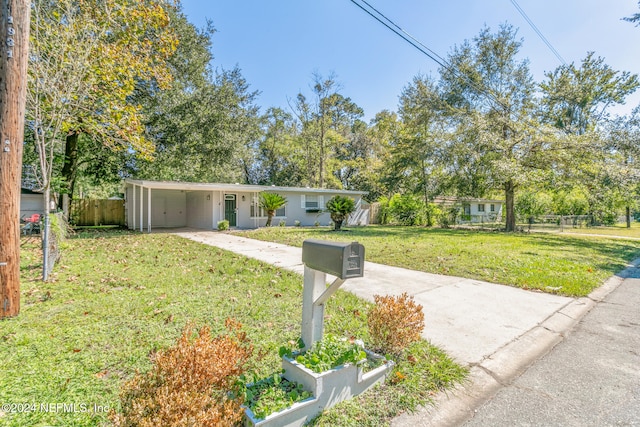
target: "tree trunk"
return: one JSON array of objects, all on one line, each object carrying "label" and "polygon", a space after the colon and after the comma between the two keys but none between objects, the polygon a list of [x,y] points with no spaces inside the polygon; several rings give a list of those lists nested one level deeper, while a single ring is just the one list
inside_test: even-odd
[{"label": "tree trunk", "polygon": [[626,208],[626,226],[627,228],[631,228],[631,213],[630,208],[628,205]]},{"label": "tree trunk", "polygon": [[20,308],[20,225],[19,221],[22,162],[22,151],[24,136],[24,119],[26,99],[30,2],[23,0],[8,0],[0,4],[0,79],[0,319],[19,315]]},{"label": "tree trunk", "polygon": [[505,198],[506,220],[505,228],[507,232],[511,232],[515,231],[516,227],[516,222],[514,206],[515,190],[515,185],[512,180],[508,180],[510,181],[505,182]]},{"label": "tree trunk", "polygon": [[270,211],[267,211],[267,221],[265,225],[266,227],[270,227],[272,224],[272,220],[275,211],[268,210]]},{"label": "tree trunk", "polygon": [[65,156],[64,165],[61,174],[67,184],[67,188],[70,202],[73,198],[73,192],[77,173],[78,155],[78,144],[79,132],[73,131],[66,136],[65,147]]}]

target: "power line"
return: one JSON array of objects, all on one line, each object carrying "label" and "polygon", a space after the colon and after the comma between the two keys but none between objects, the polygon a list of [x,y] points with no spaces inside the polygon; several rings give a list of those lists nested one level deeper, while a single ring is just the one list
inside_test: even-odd
[{"label": "power line", "polygon": [[478,92],[485,95],[501,107],[506,109],[506,106],[490,92],[484,88],[480,87],[465,74],[461,73],[438,54],[408,33],[393,21],[365,0],[361,0],[370,10],[364,7],[355,0],[349,0],[354,4],[383,25],[431,59],[443,68],[451,72],[455,75],[464,79]]},{"label": "power line", "polygon": [[547,46],[560,62],[564,65],[566,65],[566,62],[558,52],[551,44],[542,33],[519,5],[516,0],[510,0],[511,2],[518,11],[540,38]]},{"label": "power line", "polygon": [[416,43],[414,37],[407,38],[402,30],[397,30],[392,27],[400,28],[396,24],[363,0],[363,2],[390,23],[389,24],[354,0],[349,0],[354,4],[379,22],[407,42],[441,66],[446,68],[447,67],[441,62],[443,60],[436,54],[428,48],[425,49],[421,43]]}]

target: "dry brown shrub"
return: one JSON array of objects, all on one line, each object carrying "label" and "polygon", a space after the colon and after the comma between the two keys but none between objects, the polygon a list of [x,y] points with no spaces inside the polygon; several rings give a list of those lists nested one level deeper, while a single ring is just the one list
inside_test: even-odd
[{"label": "dry brown shrub", "polygon": [[424,328],[424,315],[421,305],[415,303],[412,297],[404,293],[398,297],[374,295],[375,306],[369,310],[367,320],[371,342],[374,350],[385,354],[398,355],[413,342],[420,340],[421,333]]},{"label": "dry brown shrub", "polygon": [[253,351],[253,348],[238,322],[227,318],[226,325],[229,332],[212,339],[209,326],[204,326],[199,331],[197,337],[193,338],[193,325],[187,325],[175,346],[156,354],[153,367],[147,374],[136,374],[134,378],[124,385],[120,395],[121,413],[111,412],[110,417],[115,426],[136,426],[145,427],[168,426],[231,426],[240,423],[243,414],[241,397],[232,398],[238,377],[242,374]]}]

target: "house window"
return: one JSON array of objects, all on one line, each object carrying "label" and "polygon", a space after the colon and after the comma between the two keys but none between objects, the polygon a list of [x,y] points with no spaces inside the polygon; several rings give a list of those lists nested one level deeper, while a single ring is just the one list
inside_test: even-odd
[{"label": "house window", "polygon": [[319,207],[318,202],[318,196],[316,195],[307,195],[305,198],[305,208],[310,209],[317,208]]},{"label": "house window", "polygon": [[[250,212],[250,216],[253,218],[257,217],[260,218],[267,218],[267,213],[259,204],[259,200],[258,196],[253,198],[253,203],[251,203]],[[286,205],[275,211],[274,217],[286,217]]]},{"label": "house window", "polygon": [[301,195],[301,208],[311,212],[317,212],[322,210],[324,206],[324,197],[321,195],[310,194],[312,195]]},{"label": "house window", "polygon": [[464,215],[470,215],[471,213],[471,205],[469,204],[464,204],[463,207],[464,211]]},{"label": "house window", "polygon": [[495,212],[495,204],[490,204],[490,212]]},{"label": "house window", "polygon": [[485,205],[483,204],[478,204],[478,212],[485,212]]}]

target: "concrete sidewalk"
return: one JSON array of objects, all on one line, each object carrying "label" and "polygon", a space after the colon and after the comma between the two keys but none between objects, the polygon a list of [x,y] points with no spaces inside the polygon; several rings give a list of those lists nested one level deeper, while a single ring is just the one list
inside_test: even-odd
[{"label": "concrete sidewalk", "polygon": [[[364,278],[346,280],[342,288],[370,301],[375,294],[398,295],[407,291],[424,309],[426,326],[422,336],[444,350],[459,363],[470,367],[469,382],[448,395],[438,395],[436,407],[395,418],[393,425],[406,426],[458,425],[472,415],[473,411],[504,385],[511,381],[563,339],[563,334],[568,331],[599,301],[622,282],[622,277],[615,276],[587,298],[571,298],[531,291],[469,279],[432,274],[366,262]],[[302,274],[301,249],[271,242],[264,242],[215,231],[178,230],[173,234],[250,257]]]}]

